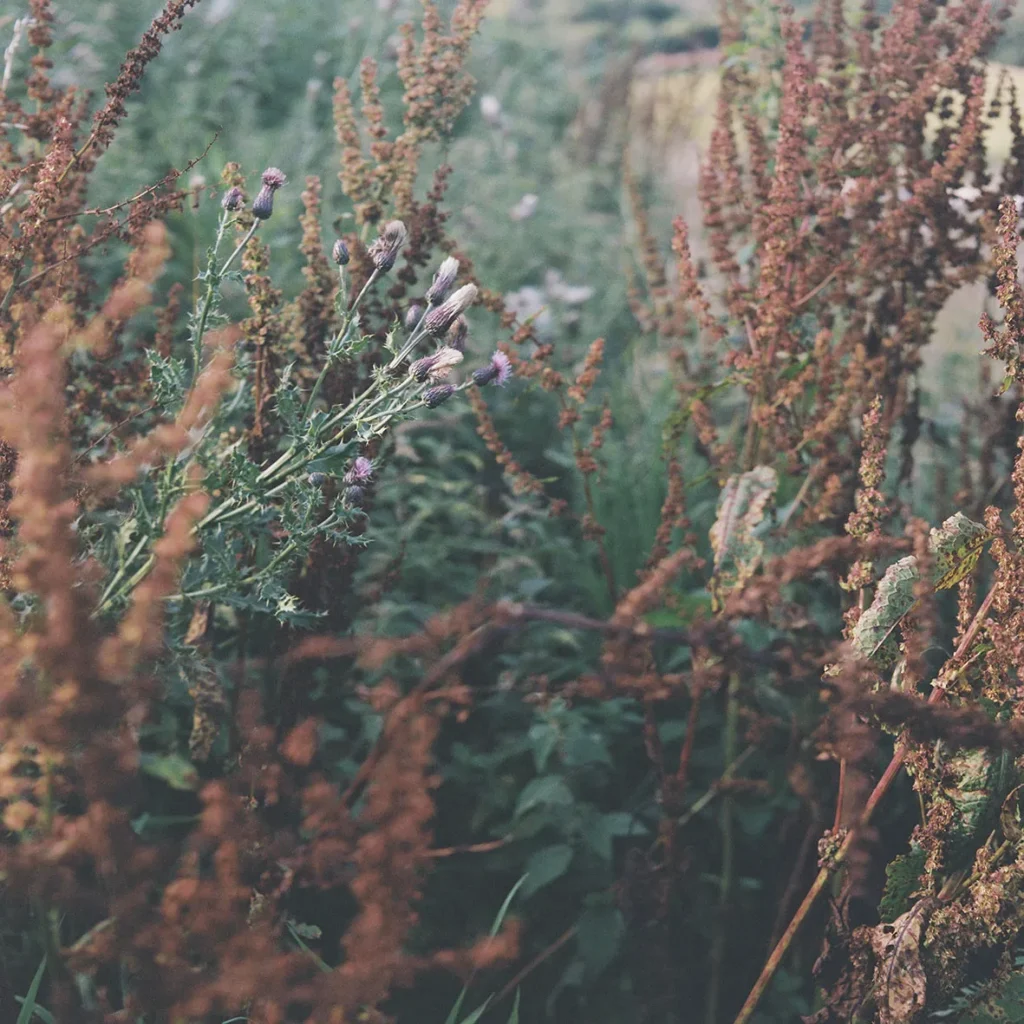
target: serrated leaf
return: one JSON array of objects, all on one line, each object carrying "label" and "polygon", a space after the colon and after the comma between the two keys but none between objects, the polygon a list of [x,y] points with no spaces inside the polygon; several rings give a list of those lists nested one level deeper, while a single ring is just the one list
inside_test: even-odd
[{"label": "serrated leaf", "polygon": [[714,572],[712,582],[712,592],[717,602],[726,593],[741,586],[751,577],[760,561],[764,547],[763,542],[754,533],[761,523],[778,486],[777,474],[772,467],[759,466],[745,473],[728,478],[719,498],[717,518],[708,533],[714,554]]}]

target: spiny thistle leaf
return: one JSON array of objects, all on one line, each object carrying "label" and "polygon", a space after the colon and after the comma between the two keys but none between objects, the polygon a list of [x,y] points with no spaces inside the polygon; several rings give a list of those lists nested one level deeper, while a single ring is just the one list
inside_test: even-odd
[{"label": "spiny thistle leaf", "polygon": [[711,589],[716,601],[724,594],[743,585],[754,573],[763,552],[764,544],[754,533],[763,520],[778,485],[777,473],[771,467],[759,466],[747,472],[729,477],[719,498],[717,519],[709,531],[714,557],[714,572]]}]

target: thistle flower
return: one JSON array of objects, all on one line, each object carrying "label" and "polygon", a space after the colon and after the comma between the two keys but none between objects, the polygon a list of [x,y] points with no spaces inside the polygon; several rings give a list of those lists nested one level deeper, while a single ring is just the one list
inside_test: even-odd
[{"label": "thistle flower", "polygon": [[455,281],[459,268],[459,263],[456,258],[449,256],[443,262],[434,276],[433,281],[425,296],[429,306],[437,306],[446,299]]},{"label": "thistle flower", "polygon": [[221,204],[224,209],[230,212],[234,212],[240,209],[244,204],[244,192],[236,186],[229,189],[222,198]]},{"label": "thistle flower", "polygon": [[399,220],[394,220],[387,223],[380,235],[369,247],[368,253],[373,264],[379,271],[386,272],[393,268],[400,250],[407,240],[408,232],[403,222]]},{"label": "thistle flower", "polygon": [[342,267],[348,264],[350,260],[350,252],[344,240],[338,238],[335,242],[332,248],[332,258],[337,266]]},{"label": "thistle flower", "polygon": [[476,370],[471,375],[474,382],[481,387],[492,383],[503,387],[512,374],[512,367],[508,356],[503,352],[499,350],[494,352],[487,366]]},{"label": "thistle flower", "polygon": [[326,474],[322,472],[312,472],[307,475],[307,480],[310,485],[317,487],[323,486],[328,479]]},{"label": "thistle flower", "polygon": [[442,336],[461,314],[476,301],[478,290],[474,284],[467,284],[458,289],[440,305],[428,311],[424,318],[424,325],[427,332],[435,337]]},{"label": "thistle flower", "polygon": [[446,345],[461,352],[465,351],[468,334],[468,321],[464,315],[459,315],[446,333],[445,340]]},{"label": "thistle flower", "polygon": [[264,220],[269,218],[273,212],[273,205],[274,193],[286,183],[286,177],[282,171],[274,166],[265,170],[261,176],[262,186],[252,205],[252,213],[257,219]]},{"label": "thistle flower", "polygon": [[410,374],[420,383],[427,381],[436,382],[443,380],[448,374],[452,367],[461,363],[464,357],[461,352],[452,348],[445,346],[428,356],[415,361],[410,366]]},{"label": "thistle flower", "polygon": [[414,303],[409,306],[404,319],[404,323],[406,330],[411,332],[418,324],[423,314],[424,308],[420,303]]},{"label": "thistle flower", "polygon": [[373,469],[371,460],[363,456],[358,456],[343,478],[346,484],[364,483],[371,478]]},{"label": "thistle flower", "polygon": [[441,384],[437,386],[429,389],[424,394],[424,401],[426,406],[431,409],[438,407],[449,399],[455,392],[455,388],[449,384]]},{"label": "thistle flower", "polygon": [[347,488],[344,493],[345,502],[349,505],[357,508],[361,507],[365,498],[365,492],[363,488],[357,485],[352,485]]}]

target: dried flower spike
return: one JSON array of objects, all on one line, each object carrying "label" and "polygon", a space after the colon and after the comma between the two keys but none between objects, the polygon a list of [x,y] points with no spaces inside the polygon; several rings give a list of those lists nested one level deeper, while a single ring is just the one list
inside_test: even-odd
[{"label": "dried flower spike", "polygon": [[462,313],[474,303],[477,297],[478,289],[474,284],[467,284],[457,290],[439,306],[428,311],[424,318],[424,325],[427,332],[436,338],[443,335]]},{"label": "dried flower spike", "polygon": [[428,304],[436,307],[446,299],[455,281],[459,268],[459,261],[453,257],[447,257],[443,262],[434,276],[433,281],[425,296]]},{"label": "dried flower spike", "polygon": [[424,394],[424,401],[426,406],[432,409],[438,407],[452,397],[455,392],[455,388],[449,384],[442,384],[429,389]]},{"label": "dried flower spike", "polygon": [[428,356],[415,361],[410,367],[410,374],[420,383],[427,381],[436,382],[444,379],[448,374],[451,368],[461,363],[464,357],[462,353],[457,350],[445,346]]},{"label": "dried flower spike", "polygon": [[337,239],[332,248],[332,258],[336,265],[342,267],[348,264],[350,260],[350,253],[346,243],[341,239]]},{"label": "dried flower spike", "polygon": [[474,382],[479,386],[483,386],[493,383],[498,386],[504,386],[512,373],[512,367],[509,358],[499,350],[493,354],[487,366],[476,370],[471,375]]},{"label": "dried flower spike", "polygon": [[398,255],[408,236],[406,228],[403,222],[398,220],[394,220],[387,223],[380,235],[369,247],[368,253],[374,266],[381,272],[388,272],[394,265]]},{"label": "dried flower spike", "polygon": [[236,186],[229,189],[224,195],[221,202],[222,207],[229,212],[234,212],[240,209],[244,204],[244,194],[240,188]]}]

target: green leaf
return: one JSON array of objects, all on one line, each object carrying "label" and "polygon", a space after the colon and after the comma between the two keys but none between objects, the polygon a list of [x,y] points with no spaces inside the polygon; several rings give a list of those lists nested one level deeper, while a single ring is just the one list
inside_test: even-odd
[{"label": "green leaf", "polygon": [[38,966],[27,993],[21,1003],[21,1009],[16,1020],[16,1024],[28,1024],[39,1008],[35,1002],[46,970],[47,958],[45,953]]},{"label": "green leaf", "polygon": [[589,906],[582,912],[577,925],[577,946],[584,965],[587,979],[592,980],[600,975],[617,955],[625,929],[624,920],[617,907],[603,903]]},{"label": "green leaf", "polygon": [[717,518],[708,533],[714,554],[714,571],[711,590],[716,602],[730,591],[741,586],[751,577],[760,561],[765,545],[754,533],[764,519],[768,507],[775,494],[779,480],[774,469],[767,466],[759,466],[747,472],[729,477],[719,497]]},{"label": "green leaf", "polygon": [[571,806],[574,801],[573,794],[561,777],[553,775],[548,775],[531,781],[523,790],[517,802],[515,816],[519,817],[535,807],[545,806],[564,807]]},{"label": "green leaf", "polygon": [[188,791],[195,790],[199,784],[199,776],[193,764],[179,754],[160,755],[142,752],[140,759],[140,769],[145,773],[161,780],[174,789]]},{"label": "green leaf", "polygon": [[526,878],[523,888],[524,895],[530,895],[559,878],[566,872],[573,858],[573,848],[567,844],[554,844],[535,852],[528,860],[526,866]]}]

